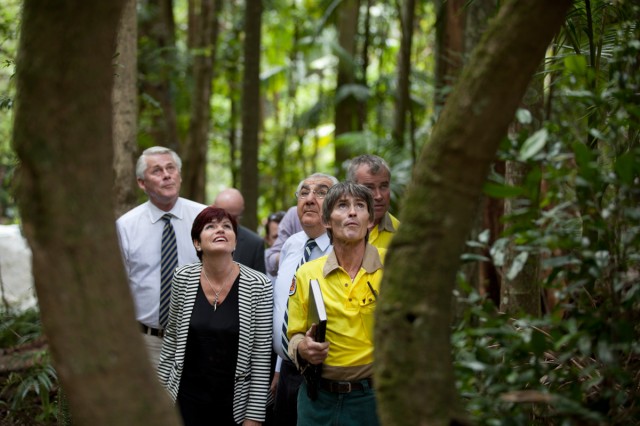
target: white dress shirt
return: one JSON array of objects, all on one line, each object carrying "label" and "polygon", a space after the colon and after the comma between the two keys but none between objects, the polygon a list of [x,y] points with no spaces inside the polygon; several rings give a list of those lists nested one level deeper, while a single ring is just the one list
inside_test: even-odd
[{"label": "white dress shirt", "polygon": [[162,234],[165,222],[161,219],[164,214],[169,213],[173,215],[171,222],[175,232],[178,254],[178,267],[186,264],[199,262],[190,234],[194,219],[206,206],[180,197],[170,212],[164,212],[148,201],[124,214],[116,222],[116,226],[125,267],[134,301],[137,321],[153,328],[159,328],[160,270]]},{"label": "white dress shirt", "polygon": [[[298,266],[303,256],[305,244],[309,238],[305,232],[301,231],[289,237],[284,244],[281,251],[279,265],[279,271],[276,279],[273,293],[274,301],[273,324],[273,347],[279,358],[276,369],[277,372],[282,359],[286,359],[286,355],[283,353],[281,338],[283,322],[289,296],[289,291]],[[333,247],[330,243],[328,234],[326,232],[315,239],[317,246],[313,248],[309,261],[323,256],[331,252]]]}]

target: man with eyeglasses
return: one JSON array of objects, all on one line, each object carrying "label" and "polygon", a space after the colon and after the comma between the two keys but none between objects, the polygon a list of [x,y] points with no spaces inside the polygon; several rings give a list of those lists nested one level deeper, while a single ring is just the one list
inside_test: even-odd
[{"label": "man with eyeglasses", "polygon": [[303,230],[289,237],[284,244],[280,253],[279,270],[274,286],[273,345],[278,357],[272,388],[276,396],[275,405],[275,424],[284,426],[297,424],[297,392],[303,379],[283,348],[283,338],[286,339],[286,330],[283,335],[283,327],[286,323],[285,316],[290,290],[295,287],[295,273],[299,266],[307,261],[323,256],[330,252],[332,247],[321,218],[324,199],[329,189],[338,182],[336,178],[327,174],[315,173],[301,181],[296,191],[297,203],[297,211]]},{"label": "man with eyeglasses", "polygon": [[387,248],[396,232],[400,224],[399,220],[389,213],[391,194],[391,171],[385,160],[378,156],[369,154],[365,154],[356,157],[351,160],[347,173],[347,180],[356,183],[363,185],[370,189],[373,195],[374,207],[374,220],[372,225],[369,229],[368,243],[378,248]]}]

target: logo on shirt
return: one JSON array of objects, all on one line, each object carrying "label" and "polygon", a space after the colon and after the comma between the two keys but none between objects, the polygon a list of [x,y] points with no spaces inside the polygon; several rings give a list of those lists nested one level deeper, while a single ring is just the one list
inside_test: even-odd
[{"label": "logo on shirt", "polygon": [[294,277],[293,277],[289,291],[289,296],[291,296],[295,294],[297,288],[296,283],[296,278],[294,274]]}]

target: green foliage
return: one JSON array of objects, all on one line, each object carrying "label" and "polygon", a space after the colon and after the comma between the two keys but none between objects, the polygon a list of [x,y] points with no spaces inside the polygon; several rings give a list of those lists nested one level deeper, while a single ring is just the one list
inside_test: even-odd
[{"label": "green foliage", "polygon": [[21,312],[3,312],[0,318],[0,348],[11,348],[5,356],[5,360],[10,356],[12,365],[23,365],[23,367],[9,373],[0,390],[0,409],[7,412],[10,419],[16,424],[20,424],[24,419],[35,420],[44,424],[54,422],[57,417],[57,405],[55,397],[58,390],[56,373],[51,363],[50,357],[47,349],[33,349],[31,343],[42,337],[42,333],[39,312],[36,308]]},{"label": "green foliage", "polygon": [[0,348],[6,348],[27,343],[41,336],[42,332],[39,311],[35,309],[30,309],[22,312],[17,312],[4,310],[0,315]]},{"label": "green foliage", "polygon": [[[0,393],[9,409],[10,416],[18,416],[25,412],[32,412],[37,411],[36,420],[43,422],[55,419],[57,415],[57,406],[53,399],[54,394],[57,390],[57,378],[56,373],[48,358],[48,353],[43,351],[36,365],[23,372],[11,372]],[[37,397],[37,401],[39,406],[34,403],[33,396]]]},{"label": "green foliage", "polygon": [[[495,266],[504,266],[505,252],[513,246],[520,257],[540,256],[542,272],[538,280],[545,292],[545,315],[540,318],[510,317],[497,313],[497,307],[466,285],[462,275],[459,301],[463,315],[455,327],[452,339],[458,388],[473,419],[480,425],[627,425],[640,424],[640,242],[640,159],[638,97],[640,86],[639,62],[640,50],[639,6],[592,2],[593,22],[608,20],[606,26],[591,30],[590,43],[601,46],[597,52],[589,52],[589,40],[580,40],[580,28],[586,31],[584,2],[577,2],[564,36],[573,41],[570,46],[558,48],[548,67],[551,71],[559,61],[566,68],[559,74],[552,74],[554,95],[550,117],[537,133],[520,132],[504,142],[501,159],[527,162],[530,172],[522,186],[508,187],[496,176],[484,187],[488,195],[506,198],[517,197],[515,212],[504,220],[508,225],[503,236],[490,246],[483,233],[468,246],[485,248]],[[478,254],[467,254],[465,260],[489,261]],[[516,118],[522,123],[528,121],[527,113],[520,111]],[[506,274],[519,274],[517,261]]]}]

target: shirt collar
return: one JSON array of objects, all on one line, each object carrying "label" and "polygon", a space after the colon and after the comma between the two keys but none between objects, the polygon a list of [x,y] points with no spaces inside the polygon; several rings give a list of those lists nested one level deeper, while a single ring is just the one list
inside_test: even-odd
[{"label": "shirt collar", "polygon": [[318,247],[323,253],[326,252],[327,248],[331,245],[330,240],[328,236],[328,233],[325,232],[325,233],[314,239]]},{"label": "shirt collar", "polygon": [[183,206],[180,198],[178,198],[175,204],[172,209],[168,212],[162,210],[157,207],[152,203],[148,200],[149,211],[151,222],[154,223],[162,219],[165,214],[169,213],[173,216],[178,219],[182,219],[184,215],[183,210]]},{"label": "shirt collar", "polygon": [[393,224],[393,222],[390,213],[387,211],[383,217],[378,225],[379,232],[384,230],[393,233],[397,231],[396,230]]},{"label": "shirt collar", "polygon": [[[368,273],[373,273],[377,270],[383,267],[381,259],[377,248],[368,243],[365,245],[365,251],[361,268],[365,270]],[[335,251],[328,254],[327,260],[323,268],[323,274],[325,278],[332,272],[340,267],[336,258]]]}]

